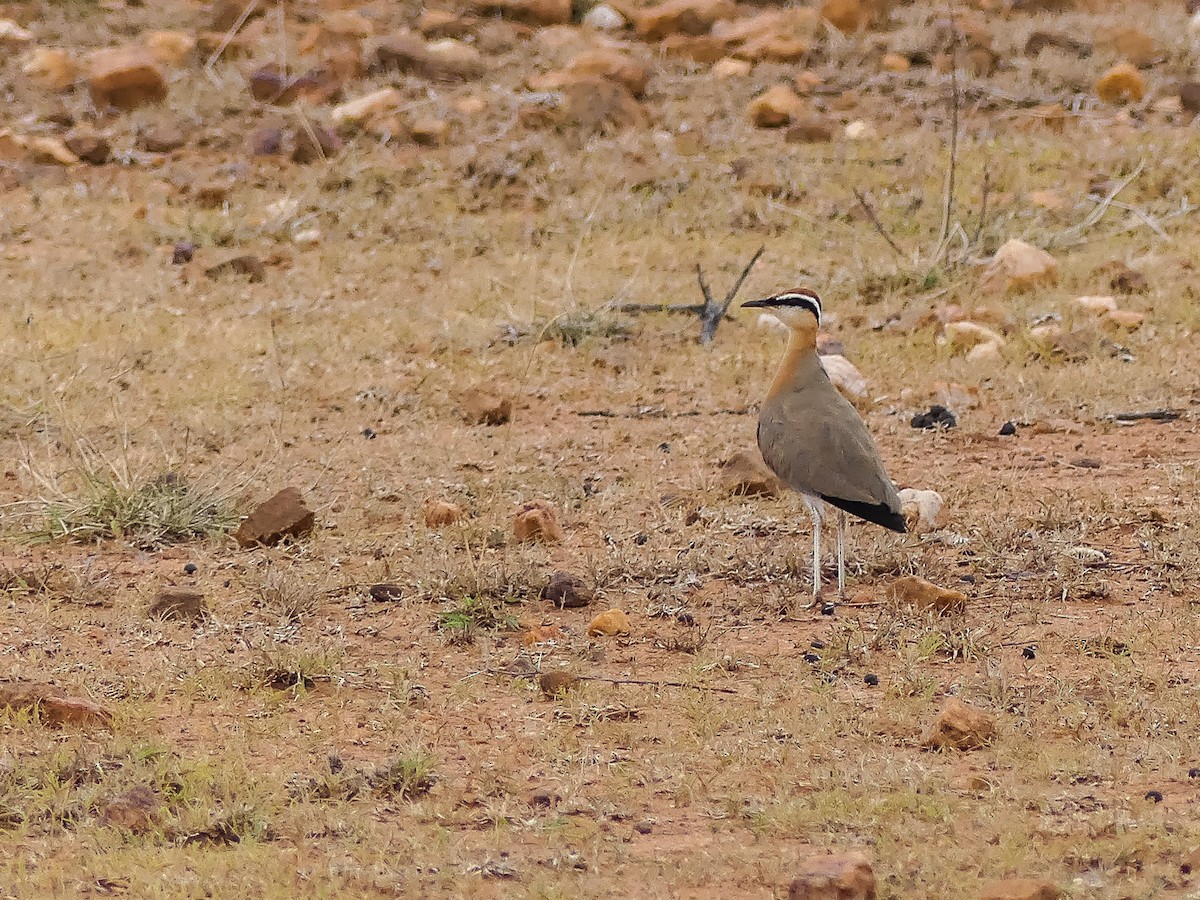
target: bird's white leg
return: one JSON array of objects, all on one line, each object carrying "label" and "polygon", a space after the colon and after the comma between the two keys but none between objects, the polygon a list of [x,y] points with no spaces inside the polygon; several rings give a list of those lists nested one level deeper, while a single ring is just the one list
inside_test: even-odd
[{"label": "bird's white leg", "polygon": [[845,599],[845,552],[844,531],[846,520],[846,513],[839,508],[837,516],[837,552],[838,574],[838,599]]},{"label": "bird's white leg", "polygon": [[812,570],[814,603],[820,595],[820,584],[821,554],[820,550],[822,519],[821,500],[804,495],[803,499],[809,511],[813,527],[813,555]]}]

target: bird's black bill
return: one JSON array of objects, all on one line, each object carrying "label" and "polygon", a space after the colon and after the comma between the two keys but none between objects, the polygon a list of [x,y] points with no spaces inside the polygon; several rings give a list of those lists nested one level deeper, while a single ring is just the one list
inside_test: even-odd
[{"label": "bird's black bill", "polygon": [[774,297],[770,298],[767,298],[743,302],[741,305],[742,308],[765,308],[774,305]]}]

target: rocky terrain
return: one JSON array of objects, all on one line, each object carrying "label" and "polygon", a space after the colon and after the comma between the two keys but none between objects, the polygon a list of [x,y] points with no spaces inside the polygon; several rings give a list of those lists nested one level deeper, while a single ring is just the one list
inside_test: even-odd
[{"label": "rocky terrain", "polygon": [[[1195,368],[1200,24],[1183,3],[829,0],[785,6],[729,0],[386,2],[44,0],[0,4],[0,281],[4,286],[0,391],[0,886],[6,896],[1094,898],[1191,897],[1200,863],[1197,656],[1200,376]],[[802,284],[822,293],[825,370],[862,414],[904,499],[909,536],[853,525],[847,602],[810,604],[808,515],[764,466],[754,443],[756,409],[783,348],[778,322],[736,304]]]}]

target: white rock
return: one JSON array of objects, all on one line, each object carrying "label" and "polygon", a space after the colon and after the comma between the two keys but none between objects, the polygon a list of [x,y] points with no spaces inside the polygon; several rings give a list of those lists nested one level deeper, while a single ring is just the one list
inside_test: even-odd
[{"label": "white rock", "polygon": [[966,355],[966,361],[978,364],[998,362],[1002,360],[1001,345],[992,341],[977,344],[970,349]]},{"label": "white rock", "polygon": [[863,120],[855,120],[845,126],[844,134],[847,139],[852,141],[867,140],[873,140],[877,138],[877,131],[873,125]]},{"label": "white rock", "polygon": [[1072,302],[1074,306],[1083,311],[1099,315],[1104,315],[1116,311],[1118,307],[1115,298],[1111,296],[1083,296],[1075,298]]},{"label": "white rock", "polygon": [[871,400],[866,379],[851,362],[841,355],[831,354],[818,357],[831,382],[848,401],[850,401],[861,413],[870,408]]},{"label": "white rock", "polygon": [[361,123],[395,111],[404,103],[404,96],[397,88],[388,87],[340,104],[334,107],[331,112],[331,119],[336,126]]},{"label": "white rock", "polygon": [[0,19],[0,44],[19,45],[28,44],[34,40],[34,34],[10,19]]},{"label": "white rock", "polygon": [[1005,339],[997,332],[987,327],[974,322],[966,321],[945,323],[943,330],[944,336],[951,346],[958,348],[970,348],[980,344],[994,344],[998,347],[1005,345]]},{"label": "white rock", "polygon": [[748,76],[752,70],[752,64],[748,61],[729,57],[725,57],[714,63],[710,71],[714,78],[723,80],[731,78]]},{"label": "white rock", "polygon": [[602,3],[594,6],[583,16],[582,21],[584,25],[600,31],[612,32],[624,29],[627,24],[625,17],[611,6]]},{"label": "white rock", "polygon": [[935,491],[906,488],[897,492],[901,503],[901,513],[914,531],[920,533],[935,530],[938,526],[939,517],[944,505],[943,497]]},{"label": "white rock", "polygon": [[323,236],[320,229],[313,228],[296,231],[292,236],[293,243],[299,246],[314,246],[320,243]]},{"label": "white rock", "polygon": [[981,278],[981,285],[985,292],[996,293],[1012,290],[1019,291],[1057,282],[1059,271],[1058,262],[1046,251],[1020,240],[1011,239],[999,248]]}]

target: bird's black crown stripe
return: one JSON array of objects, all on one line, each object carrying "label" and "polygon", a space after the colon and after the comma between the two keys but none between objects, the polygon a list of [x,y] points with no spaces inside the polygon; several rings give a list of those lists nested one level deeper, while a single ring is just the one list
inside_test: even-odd
[{"label": "bird's black crown stripe", "polygon": [[821,317],[821,304],[819,299],[815,294],[792,292],[776,295],[773,299],[773,305],[808,309],[819,321]]}]

